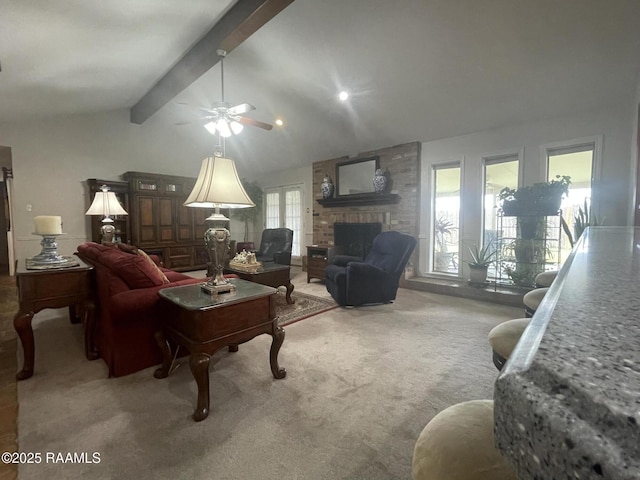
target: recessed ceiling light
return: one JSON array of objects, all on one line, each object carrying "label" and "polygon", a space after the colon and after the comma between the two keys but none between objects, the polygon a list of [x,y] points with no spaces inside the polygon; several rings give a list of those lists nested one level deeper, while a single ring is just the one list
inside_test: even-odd
[{"label": "recessed ceiling light", "polygon": [[338,98],[342,101],[346,101],[349,97],[349,93],[345,91],[341,91],[338,96]]},{"label": "recessed ceiling light", "polygon": [[279,118],[278,117],[275,121],[275,124],[279,126],[283,126],[284,124],[283,120]]}]

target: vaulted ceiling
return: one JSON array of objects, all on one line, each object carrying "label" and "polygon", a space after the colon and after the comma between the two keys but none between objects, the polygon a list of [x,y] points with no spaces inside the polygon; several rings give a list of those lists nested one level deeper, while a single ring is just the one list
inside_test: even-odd
[{"label": "vaulted ceiling", "polygon": [[[414,140],[425,141],[627,103],[633,99],[640,69],[640,2],[625,0],[438,0],[296,0],[232,51],[225,61],[225,97],[231,104],[249,102],[258,108],[248,116],[271,124],[279,116],[286,124],[269,132],[249,127],[227,141],[227,151],[250,166],[254,173],[303,165],[320,160]],[[32,118],[132,108],[237,2],[226,0],[111,0],[103,3],[80,0],[0,0],[0,123]],[[220,99],[220,72],[217,64],[142,123],[144,128],[175,129],[189,142],[213,144],[212,136],[198,123],[180,126],[174,124],[198,118],[197,106],[209,106]],[[341,89],[352,93],[344,104],[335,97]]]}]

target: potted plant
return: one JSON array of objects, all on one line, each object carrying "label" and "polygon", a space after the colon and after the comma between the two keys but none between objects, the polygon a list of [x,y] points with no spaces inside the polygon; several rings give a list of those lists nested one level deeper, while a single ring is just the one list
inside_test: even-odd
[{"label": "potted plant", "polygon": [[574,219],[574,230],[575,240],[577,241],[584,231],[588,226],[600,226],[604,224],[604,218],[595,217],[592,215],[590,206],[588,206],[586,197],[584,200],[584,210],[581,205],[578,208],[578,212]]},{"label": "potted plant", "polygon": [[262,205],[263,193],[261,187],[256,183],[241,179],[241,182],[244,189],[256,206],[254,207],[230,209],[229,215],[234,218],[243,222],[245,227],[244,232],[244,243],[247,244],[249,235],[249,224],[254,223],[262,213]]},{"label": "potted plant", "polygon": [[511,280],[518,286],[532,287],[535,283],[535,277],[545,269],[545,259],[553,255],[544,238],[535,238],[529,239],[517,238],[504,246],[505,261],[503,262],[504,270]]},{"label": "potted plant", "polygon": [[469,275],[469,284],[484,285],[486,281],[488,268],[496,260],[497,252],[493,247],[493,242],[490,242],[481,248],[474,244],[473,247],[466,246],[470,256],[471,260],[466,261],[470,268]]},{"label": "potted plant", "polygon": [[532,185],[521,187],[517,189],[506,187],[501,190],[498,195],[498,199],[502,201],[502,206],[503,214],[507,216],[543,216],[556,215],[559,209],[563,196],[568,194],[571,177],[556,175],[556,179],[546,182],[536,183]]},{"label": "potted plant", "polygon": [[434,258],[434,270],[447,272],[453,258],[453,253],[447,251],[447,241],[451,239],[452,233],[457,229],[452,222],[441,216],[436,220],[434,228],[436,248]]}]

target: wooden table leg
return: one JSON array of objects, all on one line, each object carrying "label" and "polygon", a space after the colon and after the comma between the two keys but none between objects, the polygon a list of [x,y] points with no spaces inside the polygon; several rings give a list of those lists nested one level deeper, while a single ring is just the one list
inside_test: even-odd
[{"label": "wooden table leg", "polygon": [[288,304],[292,304],[295,303],[295,299],[291,299],[291,293],[293,292],[294,288],[294,287],[290,280],[286,286],[286,300]]},{"label": "wooden table leg", "polygon": [[80,323],[85,313],[83,305],[77,305],[73,304],[68,307],[70,323],[75,324]]},{"label": "wooden table leg", "polygon": [[277,379],[281,379],[286,377],[286,371],[284,368],[280,368],[278,364],[278,359],[277,359],[279,351],[283,343],[285,336],[285,330],[281,327],[275,327],[272,336],[272,343],[270,351],[270,363],[271,369],[273,376]]},{"label": "wooden table leg", "polygon": [[197,405],[192,418],[197,422],[204,420],[208,416],[210,404],[209,387],[209,371],[210,355],[200,352],[192,353],[189,362],[191,371],[198,388]]},{"label": "wooden table leg", "polygon": [[24,380],[29,378],[33,375],[34,367],[34,337],[31,323],[35,312],[25,312],[19,309],[14,318],[14,326],[22,345],[24,357],[23,358],[23,367],[21,371],[16,374],[16,380]]}]

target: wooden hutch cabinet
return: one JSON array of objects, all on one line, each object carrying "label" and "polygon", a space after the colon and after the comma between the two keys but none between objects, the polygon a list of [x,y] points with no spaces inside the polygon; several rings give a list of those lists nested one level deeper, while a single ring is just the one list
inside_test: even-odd
[{"label": "wooden hutch cabinet", "polygon": [[147,252],[159,255],[166,267],[179,271],[186,271],[206,268],[209,258],[204,244],[205,220],[211,213],[212,209],[184,207],[183,204],[195,184],[195,178],[139,172],[127,172],[121,176],[128,181],[130,201],[129,217],[131,226],[131,243],[143,249]]},{"label": "wooden hutch cabinet", "polygon": [[[101,191],[101,187],[105,185],[115,194],[125,211],[130,212],[129,197],[129,184],[125,182],[112,181],[96,179],[87,179],[87,184],[89,188],[89,202],[87,208],[91,205],[95,196],[96,192]],[[131,239],[130,221],[128,216],[120,215],[112,216],[114,220],[115,232],[115,238],[124,243],[130,243]],[[100,244],[102,236],[100,230],[102,226],[102,216],[91,215],[91,240]]]}]

